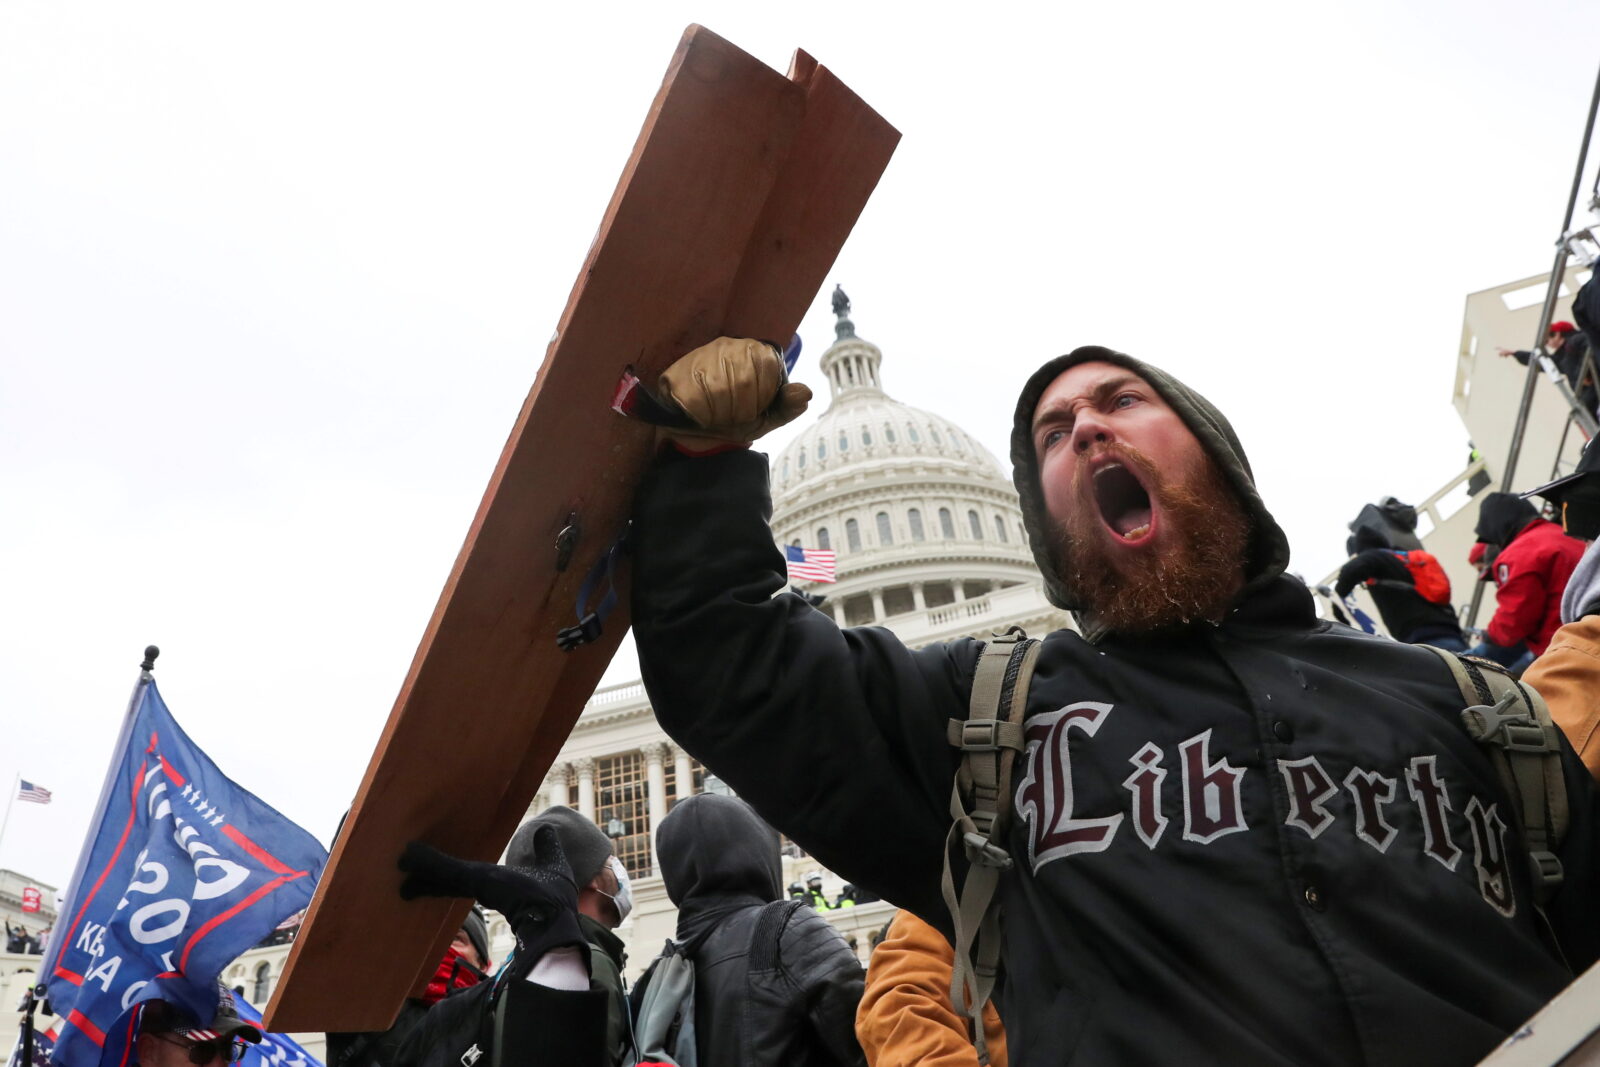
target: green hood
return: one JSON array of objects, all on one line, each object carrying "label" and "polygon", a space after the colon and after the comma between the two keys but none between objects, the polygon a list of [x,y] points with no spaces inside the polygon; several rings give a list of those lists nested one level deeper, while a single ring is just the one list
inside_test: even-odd
[{"label": "green hood", "polygon": [[1032,419],[1040,397],[1052,382],[1069,368],[1082,362],[1099,361],[1126,368],[1146,380],[1181,417],[1232,484],[1253,519],[1253,533],[1246,570],[1246,594],[1280,576],[1290,559],[1287,538],[1259,497],[1245,452],[1227,419],[1209,401],[1163,371],[1114,350],[1098,346],[1084,346],[1049,361],[1031,376],[1023,389],[1016,408],[1011,444],[1014,484],[1020,496],[1023,515],[1033,554],[1044,578],[1046,594],[1051,603],[1070,611],[1078,611],[1060,577],[1063,571],[1058,539],[1052,534],[1038,478],[1038,467],[1032,440]]}]

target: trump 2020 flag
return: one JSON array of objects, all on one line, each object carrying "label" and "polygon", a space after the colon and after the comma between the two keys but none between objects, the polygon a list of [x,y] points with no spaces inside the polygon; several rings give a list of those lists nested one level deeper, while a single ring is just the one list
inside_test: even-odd
[{"label": "trump 2020 flag", "polygon": [[235,997],[235,1007],[241,1019],[263,1029],[262,1040],[259,1044],[247,1045],[240,1061],[246,1067],[323,1067],[322,1063],[285,1034],[264,1031],[261,1014],[242,997]]},{"label": "trump 2020 flag", "polygon": [[228,779],[176,725],[147,670],[141,674],[71,886],[41,970],[52,1010],[59,1016],[53,1062],[74,1067],[99,1063],[102,1051],[127,1041],[127,1013],[142,1001],[159,998],[180,1007],[203,1028],[211,1022],[217,1006],[217,976],[230,961],[271,934],[281,920],[308,906],[328,854],[310,834]]}]

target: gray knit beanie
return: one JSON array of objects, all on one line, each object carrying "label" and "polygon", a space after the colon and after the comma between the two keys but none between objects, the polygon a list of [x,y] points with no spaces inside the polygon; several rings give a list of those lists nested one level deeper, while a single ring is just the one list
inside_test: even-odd
[{"label": "gray knit beanie", "polygon": [[524,823],[516,832],[507,848],[506,864],[515,867],[530,867],[534,861],[534,838],[539,827],[549,825],[554,827],[577,885],[581,888],[590,882],[602,869],[613,852],[612,842],[593,821],[568,806],[555,805]]}]

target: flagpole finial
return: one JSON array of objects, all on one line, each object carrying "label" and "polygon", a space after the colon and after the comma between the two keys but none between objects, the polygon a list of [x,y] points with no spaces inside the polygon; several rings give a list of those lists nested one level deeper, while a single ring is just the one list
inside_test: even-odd
[{"label": "flagpole finial", "polygon": [[154,667],[154,662],[161,652],[158,647],[154,645],[150,645],[145,648],[144,653],[144,659],[140,666],[143,671],[151,671]]}]

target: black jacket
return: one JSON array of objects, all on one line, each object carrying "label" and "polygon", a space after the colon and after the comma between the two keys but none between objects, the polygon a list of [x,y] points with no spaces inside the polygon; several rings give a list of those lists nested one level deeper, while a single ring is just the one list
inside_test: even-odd
[{"label": "black jacket", "polygon": [[[1568,335],[1561,348],[1551,356],[1551,360],[1566,379],[1570,388],[1588,413],[1593,415],[1600,400],[1600,391],[1597,391],[1596,383],[1585,376],[1585,356],[1591,352],[1591,346],[1586,332],[1575,332]],[[1518,350],[1512,354],[1525,367],[1532,356],[1531,350]]]},{"label": "black jacket", "polygon": [[1390,634],[1398,640],[1410,643],[1424,643],[1442,636],[1462,637],[1451,606],[1436,604],[1427,600],[1416,590],[1414,580],[1407,566],[1388,549],[1370,548],[1356,554],[1341,568],[1334,590],[1342,598],[1357,585],[1372,580],[1369,592]]},{"label": "black jacket", "polygon": [[[1283,577],[1260,582],[1225,622],[1142,639],[1108,636],[1095,645],[1066,630],[1046,636],[1028,698],[1027,754],[1017,764],[1010,849],[1017,866],[1003,879],[1005,987],[999,1000],[1015,1064],[1472,1064],[1569,980],[1569,972],[1540,941],[1529,905],[1527,863],[1496,775],[1456,720],[1462,700],[1447,670],[1430,652],[1316,619],[1304,586]],[[978,644],[967,639],[911,651],[883,628],[841,629],[798,597],[783,594],[785,564],[770,535],[766,459],[749,451],[659,462],[635,498],[633,611],[644,681],[667,732],[824,865],[949,931],[938,885],[956,754],[946,741],[947,720],[964,717]],[[1568,880],[1549,908],[1568,960],[1580,970],[1597,958],[1594,789],[1580,762],[1566,753],[1573,822],[1563,852]]]},{"label": "black jacket", "polygon": [[[588,991],[563,991],[529,982],[525,978],[506,975],[498,982],[489,980],[451,995],[431,1007],[409,1034],[395,1060],[380,1062],[401,1067],[457,1067],[468,1063],[478,1067],[610,1067],[605,1041],[608,994],[594,982]],[[498,1002],[500,1019],[497,1027],[495,1007]]]},{"label": "black jacket", "polygon": [[[451,993],[424,1012],[392,1057],[373,1061],[381,1067],[609,1067],[613,1062],[607,1043],[608,989],[591,979],[588,991],[559,990],[527,980],[540,956],[515,949],[495,976]],[[531,925],[518,928],[517,946],[534,943],[542,917],[534,913],[523,921]]]},{"label": "black jacket", "polygon": [[[863,970],[841,935],[823,918],[797,902],[781,902],[769,914],[777,929],[756,930],[767,905],[783,898],[777,835],[742,800],[706,793],[675,805],[657,832],[663,886],[679,910],[677,937],[695,964],[695,1022],[699,1062],[707,1067],[794,1067],[866,1064],[854,1033],[854,1019],[864,986]],[[637,1002],[649,982],[648,973],[634,993]]]},{"label": "black jacket", "polygon": [[588,915],[580,914],[578,918],[580,929],[590,948],[590,965],[594,984],[607,990],[606,1045],[609,1051],[609,1060],[614,1065],[632,1064],[636,1058],[631,1058],[632,1041],[627,994],[622,976],[627,957],[624,943],[612,930]]}]

